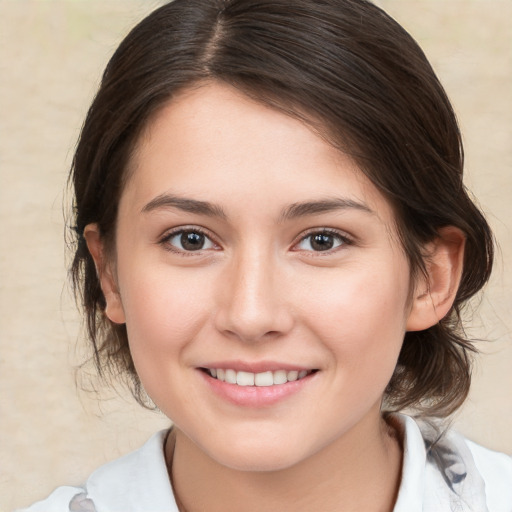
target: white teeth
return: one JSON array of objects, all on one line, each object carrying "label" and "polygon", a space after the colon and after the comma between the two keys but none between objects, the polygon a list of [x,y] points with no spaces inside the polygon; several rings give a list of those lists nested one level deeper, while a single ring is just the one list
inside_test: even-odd
[{"label": "white teeth", "polygon": [[255,374],[250,372],[238,371],[236,375],[236,383],[241,386],[253,386],[255,382]]},{"label": "white teeth", "polygon": [[226,369],[225,372],[225,381],[231,384],[236,384],[237,382],[237,373],[235,370],[231,369]]},{"label": "white teeth", "polygon": [[232,384],[236,384],[240,386],[257,386],[262,387],[283,384],[301,379],[307,376],[310,372],[306,370],[297,371],[297,370],[288,371],[284,370],[268,371],[259,373],[255,373],[243,371],[236,371],[232,369],[210,368],[208,371],[210,375],[218,380]]},{"label": "white teeth", "polygon": [[268,372],[264,372],[255,374],[255,385],[260,387],[265,386],[271,386],[274,384],[273,377],[273,373],[270,371],[266,371]]},{"label": "white teeth", "polygon": [[287,380],[290,381],[294,381],[298,379],[298,371],[289,371],[287,374]]},{"label": "white teeth", "polygon": [[279,370],[274,372],[273,373],[273,384],[283,384],[287,382],[287,372],[284,370]]}]

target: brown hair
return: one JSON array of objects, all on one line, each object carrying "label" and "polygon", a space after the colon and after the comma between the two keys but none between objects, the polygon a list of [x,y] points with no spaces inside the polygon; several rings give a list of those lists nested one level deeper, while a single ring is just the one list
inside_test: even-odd
[{"label": "brown hair", "polygon": [[71,270],[77,296],[82,303],[99,373],[130,376],[135,396],[142,401],[141,387],[129,351],[125,326],[112,324],[104,314],[105,303],[93,262],[82,235],[85,225],[96,222],[106,243],[113,244],[119,199],[126,179],[127,166],[140,134],[152,115],[179,91],[200,81],[215,80],[230,84],[259,101],[308,122],[338,148],[350,154],[374,185],[386,196],[395,209],[399,235],[410,262],[413,275],[424,270],[423,246],[436,237],[440,228],[451,225],[462,230],[466,238],[463,276],[452,310],[438,324],[426,330],[406,334],[395,372],[386,390],[386,406],[390,411],[411,407],[426,415],[446,416],[460,406],[468,394],[471,376],[470,352],[475,348],[464,335],[459,314],[464,303],[482,288],[490,275],[493,257],[493,239],[488,224],[470,198],[462,182],[463,152],[458,124],[448,98],[426,58],[412,37],[380,8],[363,0],[176,0],[154,11],[128,34],[108,64],[98,92],[85,121],[74,158],[71,174],[75,195],[76,250]]}]

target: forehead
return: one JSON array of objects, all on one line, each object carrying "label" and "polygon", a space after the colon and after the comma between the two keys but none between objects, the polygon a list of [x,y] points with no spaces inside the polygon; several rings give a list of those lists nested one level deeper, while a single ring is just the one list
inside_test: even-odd
[{"label": "forehead", "polygon": [[271,210],[273,205],[306,200],[316,197],[328,197],[341,194],[346,198],[372,204],[378,215],[393,218],[390,205],[349,156],[335,148],[303,122],[254,100],[227,85],[212,83],[183,91],[158,111],[148,124],[140,138],[130,166],[131,170],[126,192],[137,204],[167,192],[196,197],[200,199],[230,202],[234,198],[244,197],[248,205],[254,200]]}]

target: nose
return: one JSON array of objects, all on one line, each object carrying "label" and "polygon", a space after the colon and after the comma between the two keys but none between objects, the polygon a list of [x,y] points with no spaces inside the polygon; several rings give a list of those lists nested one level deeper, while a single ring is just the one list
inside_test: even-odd
[{"label": "nose", "polygon": [[217,329],[226,335],[247,342],[254,342],[282,337],[292,329],[294,320],[289,297],[286,292],[286,285],[283,274],[271,257],[252,252],[252,254],[245,254],[235,259],[225,268],[218,288],[216,316],[215,320]]}]

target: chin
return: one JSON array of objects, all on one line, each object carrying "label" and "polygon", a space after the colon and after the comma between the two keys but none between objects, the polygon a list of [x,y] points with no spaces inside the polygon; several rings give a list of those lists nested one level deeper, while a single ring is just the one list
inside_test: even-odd
[{"label": "chin", "polygon": [[280,454],[272,453],[272,455],[268,455],[259,450],[258,454],[250,453],[224,454],[217,459],[218,463],[233,470],[248,472],[273,472],[285,470],[297,464],[299,460],[295,454]]},{"label": "chin", "polygon": [[270,472],[284,470],[293,466],[305,457],[305,454],[297,452],[297,447],[301,444],[291,443],[283,443],[282,439],[271,442],[267,439],[258,438],[250,440],[237,440],[231,439],[227,446],[217,446],[205,450],[208,455],[219,464],[233,470],[251,472]]}]

